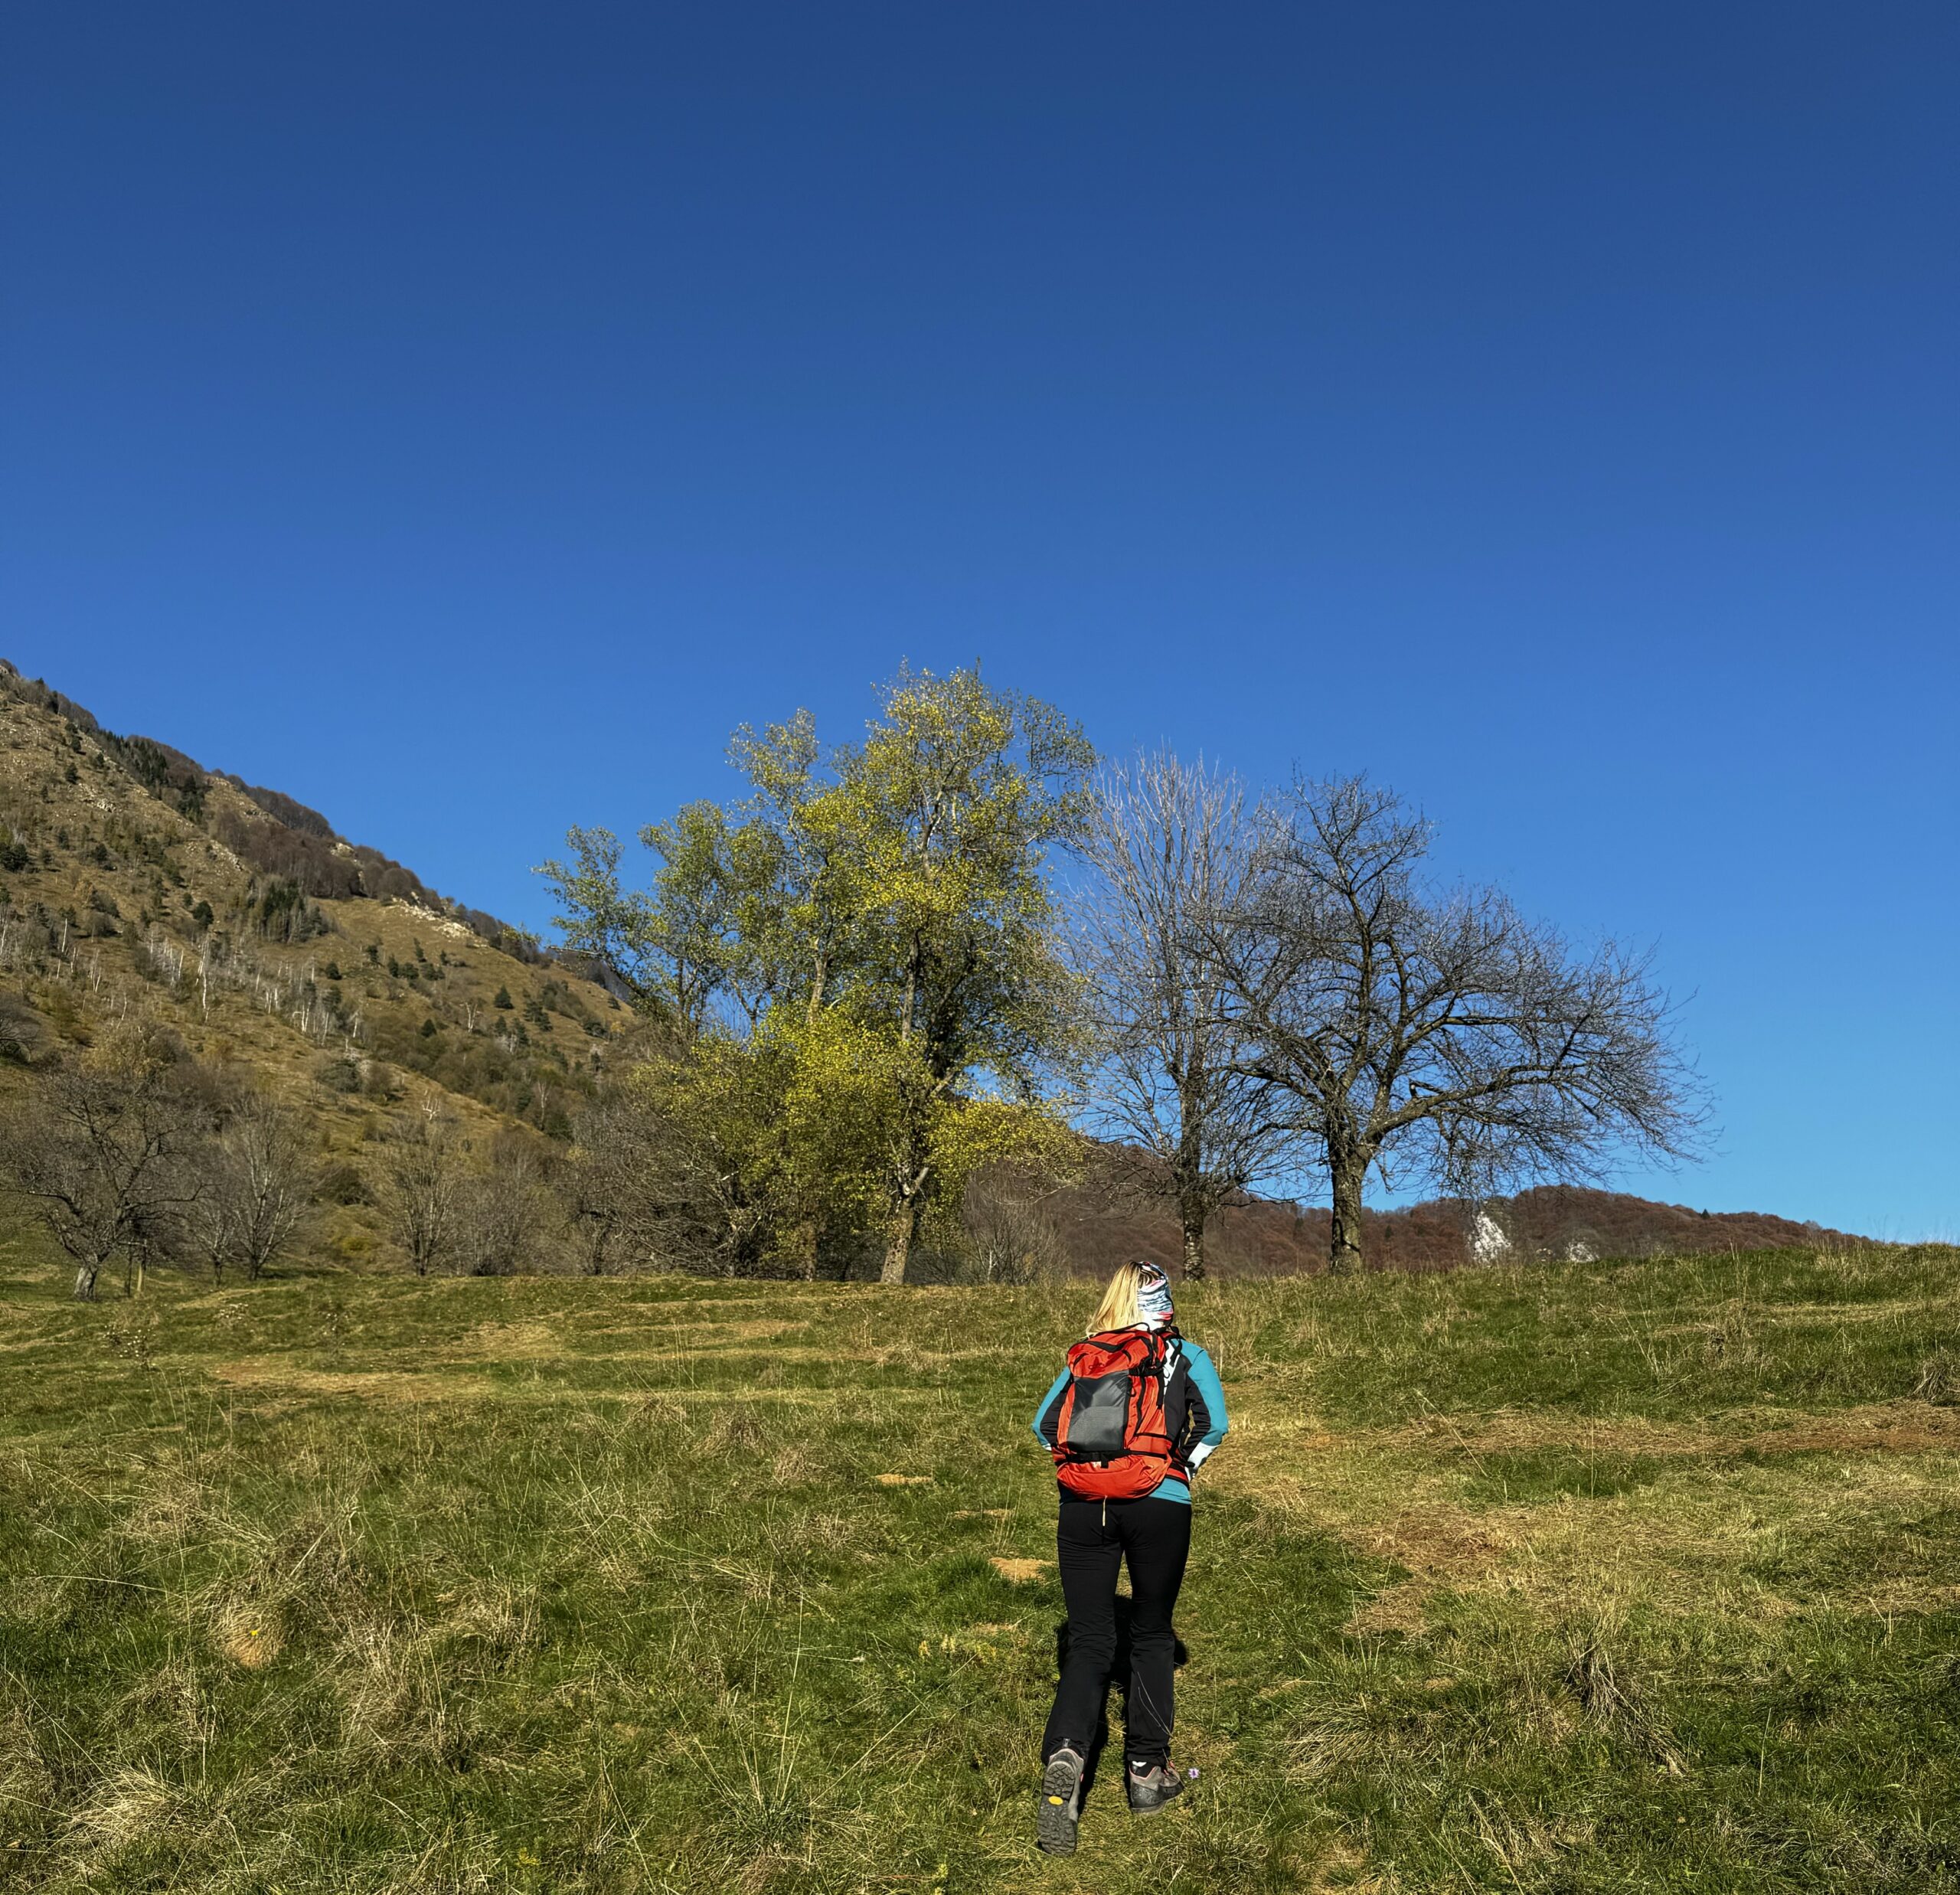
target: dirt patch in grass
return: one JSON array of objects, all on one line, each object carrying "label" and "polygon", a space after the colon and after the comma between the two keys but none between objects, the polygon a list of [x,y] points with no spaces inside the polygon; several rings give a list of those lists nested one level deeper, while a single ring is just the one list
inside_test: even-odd
[{"label": "dirt patch in grass", "polygon": [[889,1488],[931,1485],[934,1478],[929,1475],[910,1475],[887,1472],[877,1474],[873,1477],[878,1485]]},{"label": "dirt patch in grass", "polygon": [[1004,1578],[1014,1583],[1027,1583],[1037,1580],[1052,1563],[1038,1559],[998,1557],[991,1559],[990,1564]]},{"label": "dirt patch in grass", "polygon": [[1759,1452],[1960,1452],[1960,1413],[1922,1401],[1902,1401],[1847,1410],[1832,1416],[1803,1422],[1749,1436],[1742,1445]]}]

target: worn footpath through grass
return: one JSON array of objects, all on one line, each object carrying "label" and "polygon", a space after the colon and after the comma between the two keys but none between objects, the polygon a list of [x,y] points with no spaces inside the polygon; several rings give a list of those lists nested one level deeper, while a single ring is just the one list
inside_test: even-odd
[{"label": "worn footpath through grass", "polygon": [[77,1308],[42,1260],[0,1256],[0,1884],[45,1889],[266,1890],[1960,1890],[1960,1256],[1898,1249],[1187,1288],[1179,1318],[1219,1361],[1236,1426],[1200,1479],[1194,1556],[1182,1607],[1179,1759],[1203,1773],[1180,1806],[1133,1822],[1112,1781],[1089,1799],[1078,1857],[1052,1862],[1032,1848],[1030,1792],[1059,1623],[1051,1482],[1026,1421],[1093,1289],[964,1290],[553,1279],[411,1282],[335,1274]]}]

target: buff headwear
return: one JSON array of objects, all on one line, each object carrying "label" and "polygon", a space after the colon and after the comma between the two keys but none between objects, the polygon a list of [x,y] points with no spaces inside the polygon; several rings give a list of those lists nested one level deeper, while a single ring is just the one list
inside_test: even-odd
[{"label": "buff headwear", "polygon": [[1137,1293],[1137,1307],[1139,1319],[1152,1322],[1168,1322],[1173,1315],[1173,1302],[1170,1279],[1160,1268],[1138,1260],[1142,1273]]}]

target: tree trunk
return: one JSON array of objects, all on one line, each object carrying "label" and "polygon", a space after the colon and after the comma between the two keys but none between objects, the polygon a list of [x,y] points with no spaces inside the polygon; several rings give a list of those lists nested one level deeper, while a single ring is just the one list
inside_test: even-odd
[{"label": "tree trunk", "polygon": [[1181,1223],[1182,1235],[1184,1278],[1187,1280],[1203,1281],[1207,1274],[1204,1237],[1207,1220],[1204,1209],[1187,1204],[1181,1207]]},{"label": "tree trunk", "polygon": [[1202,1222],[1201,1219],[1195,1228],[1187,1222],[1183,1230],[1184,1275],[1187,1280],[1202,1281],[1207,1273]]},{"label": "tree trunk", "polygon": [[916,1212],[915,1198],[909,1195],[903,1199],[887,1225],[887,1244],[880,1280],[885,1284],[902,1284],[905,1280],[910,1251],[915,1228]]},{"label": "tree trunk", "polygon": [[788,1246],[799,1275],[807,1281],[813,1281],[816,1276],[819,1235],[817,1223],[806,1220],[796,1226],[790,1231]]},{"label": "tree trunk", "polygon": [[1354,1150],[1330,1146],[1328,1162],[1332,1201],[1332,1215],[1329,1255],[1329,1272],[1338,1276],[1356,1273],[1362,1267],[1361,1233],[1362,1195],[1367,1164],[1366,1156]]},{"label": "tree trunk", "polygon": [[92,1301],[95,1299],[99,1266],[90,1263],[78,1265],[73,1292],[73,1300]]},{"label": "tree trunk", "polygon": [[1172,1165],[1182,1233],[1185,1277],[1190,1280],[1203,1280],[1207,1273],[1204,1240],[1207,1207],[1202,1195],[1200,1123],[1187,1090],[1182,1100],[1179,1144]]}]

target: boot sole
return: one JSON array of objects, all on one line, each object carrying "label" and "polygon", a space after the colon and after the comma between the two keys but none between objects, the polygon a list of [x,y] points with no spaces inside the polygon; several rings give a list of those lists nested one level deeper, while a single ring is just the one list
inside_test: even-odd
[{"label": "boot sole", "polygon": [[1058,1759],[1050,1763],[1045,1769],[1037,1800],[1037,1844],[1043,1852],[1060,1856],[1073,1853],[1077,1847],[1080,1783],[1083,1771],[1082,1764]]}]

